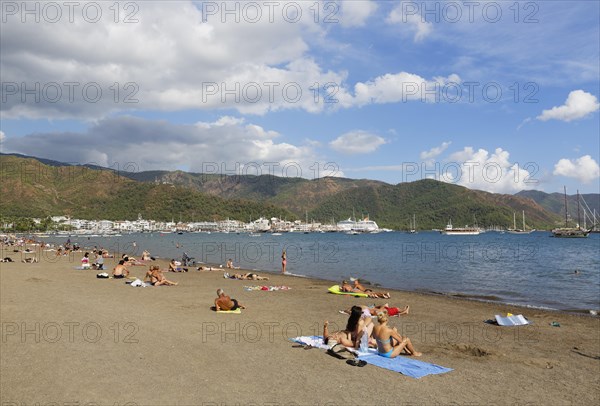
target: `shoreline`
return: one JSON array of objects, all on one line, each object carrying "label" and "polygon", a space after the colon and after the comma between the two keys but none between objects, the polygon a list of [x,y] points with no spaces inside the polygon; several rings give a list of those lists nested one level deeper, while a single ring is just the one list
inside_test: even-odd
[{"label": "shoreline", "polygon": [[[459,299],[471,302],[486,303],[497,305],[520,308],[524,310],[538,310],[590,317],[595,318],[600,314],[600,309],[561,309],[531,304],[513,303],[508,300],[505,301],[500,298],[494,299],[495,296],[470,294],[461,292],[441,292],[427,289],[407,290],[395,288],[389,288],[384,285],[378,284],[374,284],[364,279],[360,279],[362,282],[375,290],[399,292],[413,294],[419,294],[443,297],[450,299]],[[340,281],[312,276],[290,273],[283,274],[279,272],[255,268],[245,268],[240,267],[232,270],[239,272],[256,272],[265,273],[269,275],[276,275],[301,278],[309,280],[329,282],[333,284],[339,284]],[[196,265],[188,267],[195,272],[213,272],[218,271],[225,272],[232,271],[231,269],[226,268],[224,264],[209,263],[197,262]],[[79,259],[78,254],[82,255],[87,251],[91,252],[94,247],[82,247],[80,251],[71,252],[69,256],[73,258],[73,263],[78,263]],[[156,263],[164,262],[160,269],[168,269],[170,258],[155,257],[157,261],[146,261],[145,265],[150,265]],[[117,253],[109,252],[118,263],[116,256],[124,254],[135,257],[139,256],[140,252],[119,252]],[[196,271],[196,268],[201,265],[213,267],[218,269],[211,271]],[[27,244],[35,248],[33,249],[38,252],[38,257],[41,257],[41,250],[39,244],[44,241],[38,241],[34,244]],[[4,259],[4,251],[7,247],[3,246],[1,252]],[[171,275],[171,272],[164,272]]]},{"label": "shoreline", "polygon": [[[600,359],[600,319],[538,309],[527,309],[440,295],[390,290],[391,299],[358,298],[327,293],[330,281],[263,272],[269,281],[239,281],[222,278],[224,269],[164,274],[167,278],[179,282],[179,286],[134,288],[117,279],[98,279],[94,270],[74,270],[79,263],[66,257],[53,262],[0,264],[0,308],[3,327],[0,386],[3,401],[21,404],[74,403],[159,405],[240,404],[420,404],[595,404],[599,400],[600,378],[596,373]],[[408,336],[423,355],[418,360],[454,369],[448,373],[416,379],[371,365],[361,368],[352,367],[318,349],[306,351],[288,340],[298,335],[320,335],[325,319],[333,326],[343,327],[348,317],[337,312],[357,304],[386,304],[396,306],[410,305],[410,314],[390,320],[402,335]],[[209,309],[219,287],[248,307],[239,315],[218,314]],[[501,327],[487,324],[483,321],[507,312],[522,313],[534,324],[517,327]],[[131,275],[142,278],[151,263],[166,267],[168,258],[130,267]],[[266,292],[244,290],[245,285],[288,285],[290,290]],[[105,271],[110,271],[118,258],[105,260]],[[73,326],[74,335],[66,326]]]}]

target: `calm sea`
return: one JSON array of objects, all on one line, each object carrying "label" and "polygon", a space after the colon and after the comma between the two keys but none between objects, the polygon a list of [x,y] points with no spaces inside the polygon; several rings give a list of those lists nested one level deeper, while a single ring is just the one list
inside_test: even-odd
[{"label": "calm sea", "polygon": [[[593,234],[584,239],[565,239],[551,238],[549,232],[537,232],[527,235],[517,235],[489,232],[476,236],[448,236],[433,232],[420,232],[416,234],[392,232],[375,234],[351,235],[334,233],[314,234],[289,233],[278,236],[266,234],[254,237],[247,234],[223,233],[191,233],[177,234],[145,233],[124,235],[120,237],[71,236],[71,241],[90,247],[96,245],[118,252],[138,252],[147,249],[155,257],[181,259],[183,252],[203,263],[224,264],[230,257],[236,266],[268,272],[281,272],[281,250],[287,251],[287,271],[293,274],[339,282],[350,277],[359,278],[384,288],[449,294],[484,300],[578,312],[600,309],[600,234]],[[66,238],[49,237],[47,241],[64,242]]]}]

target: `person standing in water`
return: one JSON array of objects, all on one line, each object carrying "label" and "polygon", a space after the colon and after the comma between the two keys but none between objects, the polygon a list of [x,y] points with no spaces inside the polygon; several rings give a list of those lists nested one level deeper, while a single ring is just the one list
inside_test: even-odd
[{"label": "person standing in water", "polygon": [[281,259],[282,257],[282,273],[286,274],[286,263],[287,265],[286,253],[285,248],[282,252]]}]

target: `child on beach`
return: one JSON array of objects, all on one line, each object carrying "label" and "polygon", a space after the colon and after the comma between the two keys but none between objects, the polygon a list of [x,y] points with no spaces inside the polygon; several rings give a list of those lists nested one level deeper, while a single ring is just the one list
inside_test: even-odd
[{"label": "child on beach", "polygon": [[81,268],[84,269],[90,269],[91,265],[90,264],[89,258],[89,254],[90,253],[86,252],[81,260]]}]

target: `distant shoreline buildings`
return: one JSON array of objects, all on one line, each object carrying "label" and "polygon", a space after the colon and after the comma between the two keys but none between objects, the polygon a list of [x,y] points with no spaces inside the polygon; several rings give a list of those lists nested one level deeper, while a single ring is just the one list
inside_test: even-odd
[{"label": "distant shoreline buildings", "polygon": [[[374,221],[366,219],[356,221],[348,219],[334,224],[323,224],[319,222],[302,222],[301,220],[289,221],[274,217],[270,219],[261,218],[248,222],[233,220],[189,222],[166,222],[144,219],[139,215],[137,220],[122,220],[118,221],[74,219],[66,216],[56,216],[50,217],[55,230],[45,232],[55,232],[59,234],[78,234],[87,235],[91,234],[110,235],[129,233],[157,232],[168,233],[199,232],[243,233],[263,233],[267,232],[276,233],[299,232],[305,233],[322,232],[374,233],[382,231],[392,231],[387,229],[380,229]],[[6,223],[1,225],[4,230],[12,228],[12,224]],[[42,220],[33,218],[33,222],[40,225]]]}]

